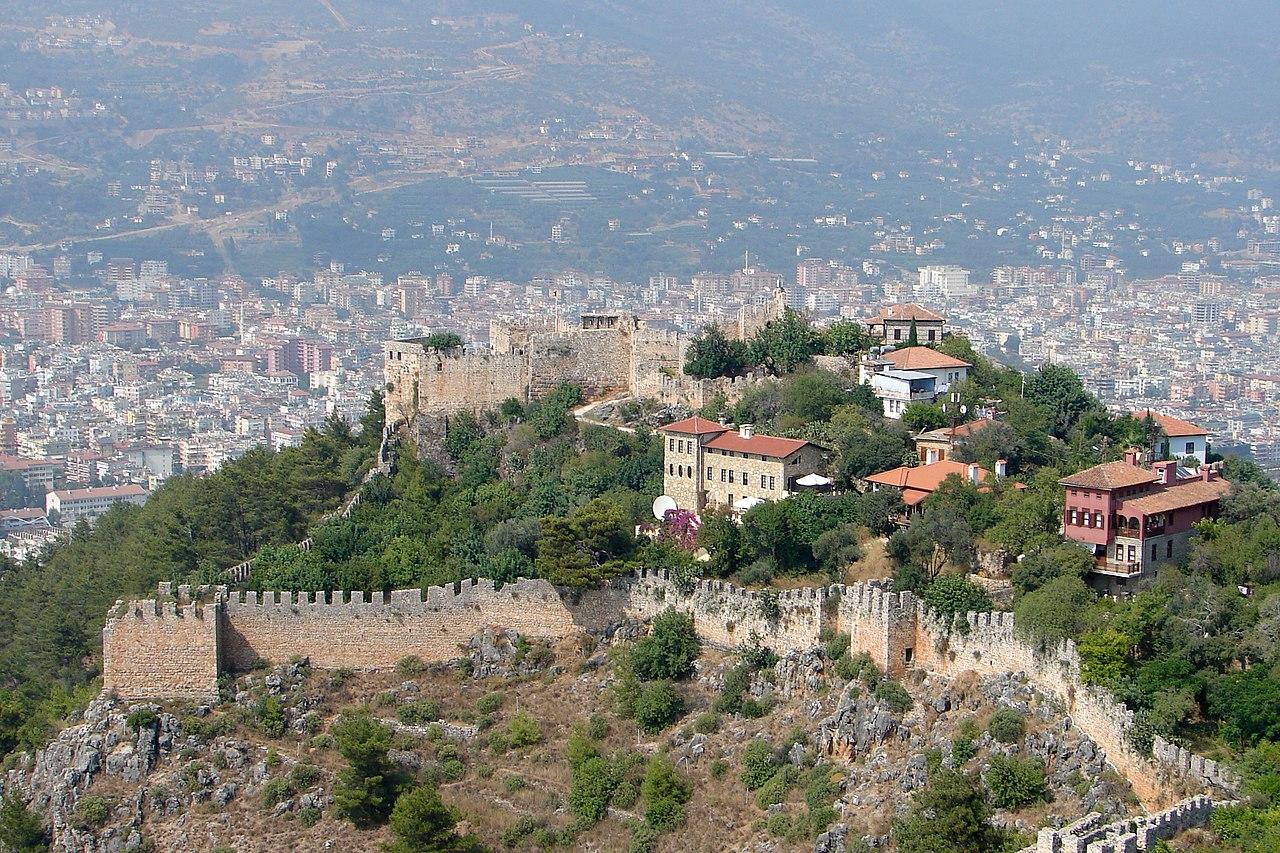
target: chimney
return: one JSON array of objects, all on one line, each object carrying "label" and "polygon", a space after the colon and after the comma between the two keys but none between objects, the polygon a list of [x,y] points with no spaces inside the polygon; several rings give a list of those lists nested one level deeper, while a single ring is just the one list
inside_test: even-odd
[{"label": "chimney", "polygon": [[719,426],[723,427],[727,427],[727,417],[721,416],[718,420]]},{"label": "chimney", "polygon": [[739,434],[741,438],[746,439],[752,438],[754,433],[754,424],[744,423],[739,427]]},{"label": "chimney", "polygon": [[1153,469],[1161,485],[1171,485],[1176,481],[1177,473],[1177,461],[1161,461],[1154,464]]},{"label": "chimney", "polygon": [[1212,467],[1212,466],[1206,463],[1201,465],[1199,471],[1201,478],[1204,482],[1212,482],[1215,478],[1215,472]]},{"label": "chimney", "polygon": [[968,466],[968,476],[970,482],[976,485],[980,482],[980,468],[978,464],[974,463],[970,463]]},{"label": "chimney", "polygon": [[1138,450],[1132,448],[1125,451],[1124,460],[1127,464],[1135,466],[1138,464]]},{"label": "chimney", "polygon": [[995,472],[997,477],[1004,478],[1007,474],[1007,460],[1003,459],[997,459],[995,465]]}]

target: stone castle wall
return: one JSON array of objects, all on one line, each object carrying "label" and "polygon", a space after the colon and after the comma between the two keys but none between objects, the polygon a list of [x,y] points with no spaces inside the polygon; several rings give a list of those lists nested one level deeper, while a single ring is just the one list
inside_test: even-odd
[{"label": "stone castle wall", "polygon": [[384,345],[384,378],[386,386],[384,404],[389,422],[410,421],[419,413],[446,414],[464,410],[495,408],[508,398],[523,400],[528,398],[528,357],[522,352],[468,351],[460,347],[448,350],[428,349],[416,341],[395,341]]},{"label": "stone castle wall", "polygon": [[1038,834],[1036,845],[1024,849],[1019,853],[1135,853],[1140,850],[1156,850],[1159,841],[1171,838],[1188,829],[1204,826],[1207,822],[1216,804],[1206,796],[1198,796],[1180,802],[1168,809],[1146,816],[1124,819],[1108,824],[1102,824],[1100,814],[1091,814],[1060,829],[1042,829]]},{"label": "stone castle wall", "polygon": [[141,691],[147,695],[200,700],[216,697],[222,622],[220,603],[178,605],[171,601],[165,602],[149,599],[117,604],[103,629],[103,653],[104,687],[123,686],[127,690]]},{"label": "stone castle wall", "polygon": [[706,380],[685,376],[682,371],[687,341],[678,333],[648,328],[629,314],[582,316],[580,326],[559,324],[551,328],[516,327],[494,321],[490,330],[491,348],[475,351],[458,348],[444,351],[424,348],[420,340],[391,341],[384,345],[385,404],[389,420],[412,422],[418,414],[438,416],[496,407],[512,396],[522,402],[543,397],[562,381],[578,384],[588,398],[601,398],[620,391],[674,405],[700,408],[722,393],[730,404],[737,401],[748,387],[763,379],[763,374]]},{"label": "stone castle wall", "polygon": [[511,629],[533,638],[560,640],[583,634],[603,634],[626,618],[647,620],[669,607],[690,615],[701,639],[713,647],[734,648],[754,640],[780,653],[813,648],[826,628],[850,635],[851,652],[868,654],[878,667],[898,677],[915,667],[948,675],[1022,673],[1040,692],[1055,698],[1077,727],[1094,740],[1144,803],[1155,805],[1171,801],[1176,790],[1216,790],[1233,794],[1236,780],[1226,769],[1159,740],[1152,760],[1140,754],[1129,742],[1133,715],[1105,691],[1080,682],[1080,660],[1073,643],[1039,644],[1021,637],[1009,612],[971,613],[956,620],[940,618],[908,592],[893,592],[889,581],[786,590],[767,595],[720,581],[701,581],[685,587],[661,571],[645,571],[595,590],[566,593],[541,580],[523,579],[496,591],[491,581],[419,590],[327,597],[322,594],[218,593],[214,604],[178,606],[147,601],[118,605],[104,628],[104,685],[132,698],[213,696],[220,672],[305,655],[319,668],[387,669],[409,654],[433,663],[455,659],[472,636],[488,628]]}]

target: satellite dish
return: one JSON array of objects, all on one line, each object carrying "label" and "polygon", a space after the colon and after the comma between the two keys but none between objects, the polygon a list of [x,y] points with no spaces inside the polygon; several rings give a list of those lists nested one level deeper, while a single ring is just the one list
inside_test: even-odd
[{"label": "satellite dish", "polygon": [[656,519],[660,521],[665,520],[666,513],[678,508],[675,500],[669,496],[665,495],[661,495],[654,500],[652,508],[653,513]]}]

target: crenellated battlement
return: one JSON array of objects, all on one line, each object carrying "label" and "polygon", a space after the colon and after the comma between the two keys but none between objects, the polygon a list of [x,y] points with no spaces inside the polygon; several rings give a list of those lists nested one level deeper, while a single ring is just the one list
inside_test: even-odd
[{"label": "crenellated battlement", "polygon": [[1155,850],[1159,841],[1168,839],[1188,829],[1205,825],[1216,805],[1208,796],[1197,796],[1180,802],[1169,808],[1150,815],[1123,819],[1109,824],[1102,824],[1100,815],[1094,813],[1059,829],[1041,829],[1035,845],[1023,849],[1020,853],[1131,853],[1141,850]]},{"label": "crenellated battlement", "polygon": [[1154,761],[1138,753],[1132,744],[1133,714],[1104,689],[1081,682],[1079,654],[1073,642],[1042,643],[1020,635],[1011,612],[987,612],[950,616],[932,611],[911,592],[894,590],[890,579],[790,589],[767,594],[713,578],[682,584],[663,569],[642,570],[596,589],[567,591],[537,579],[522,579],[499,588],[487,578],[422,589],[364,592],[277,592],[229,591],[226,586],[176,587],[161,583],[156,598],[116,604],[104,629],[104,684],[132,697],[213,695],[220,672],[246,669],[259,661],[306,655],[317,668],[388,669],[410,654],[435,663],[457,658],[473,635],[496,627],[554,641],[582,634],[606,634],[626,619],[649,620],[669,607],[689,615],[704,643],[729,650],[755,640],[781,653],[820,646],[825,629],[848,634],[852,652],[868,654],[876,665],[896,677],[916,667],[948,675],[1021,673],[1040,691],[1056,699],[1069,717],[1102,748],[1111,764],[1131,781],[1140,798],[1151,805],[1168,801],[1170,790],[1234,790],[1238,781],[1227,769],[1157,738]]}]

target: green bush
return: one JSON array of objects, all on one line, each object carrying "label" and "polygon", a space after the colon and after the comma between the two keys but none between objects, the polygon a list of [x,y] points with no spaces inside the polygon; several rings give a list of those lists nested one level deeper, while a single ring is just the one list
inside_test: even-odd
[{"label": "green bush", "polygon": [[520,712],[509,720],[506,730],[509,747],[518,749],[533,745],[541,742],[543,737],[541,729],[537,721],[526,712]]},{"label": "green bush", "polygon": [[322,816],[322,811],[314,806],[309,806],[301,809],[298,815],[299,821],[306,827],[311,827],[318,823]]},{"label": "green bush", "polygon": [[988,724],[988,732],[995,741],[1009,745],[1019,740],[1025,732],[1025,723],[1024,716],[1018,711],[1008,708],[1001,708],[994,713]]},{"label": "green bush", "polygon": [[507,847],[514,848],[526,843],[539,829],[543,828],[543,824],[531,815],[525,815],[521,816],[513,825],[504,830],[499,837],[500,842]]},{"label": "green bush", "polygon": [[829,765],[820,765],[813,768],[809,773],[805,788],[805,799],[807,807],[812,811],[824,806],[829,806],[838,797],[840,792],[839,785],[833,779],[833,768]]},{"label": "green bush", "polygon": [[44,853],[47,849],[46,833],[39,816],[27,808],[22,801],[15,796],[5,796],[0,803],[0,849],[14,853]]},{"label": "green bush", "polygon": [[635,703],[635,721],[645,733],[654,734],[676,721],[683,713],[683,701],[671,681],[662,680],[645,683]]},{"label": "green bush", "polygon": [[617,784],[612,768],[604,758],[598,756],[586,759],[571,769],[571,782],[567,802],[569,810],[587,827],[594,824],[607,814],[610,799]]},{"label": "green bush", "polygon": [[266,809],[271,809],[281,802],[285,801],[296,793],[288,777],[278,777],[264,782],[261,789],[262,806]]},{"label": "green bush", "polygon": [[672,609],[668,609],[654,618],[651,633],[639,641],[631,650],[631,663],[636,676],[643,680],[680,679],[690,674],[700,651],[700,644],[690,617]]},{"label": "green bush", "polygon": [[319,782],[322,776],[322,771],[316,765],[299,763],[295,765],[290,774],[291,781],[300,789],[305,789],[313,786]]},{"label": "green bush", "polygon": [[788,771],[788,767],[784,765],[777,770],[765,783],[756,790],[756,805],[761,809],[765,809],[774,804],[784,802],[790,782],[790,775]]},{"label": "green bush", "polygon": [[400,659],[396,665],[396,672],[401,675],[406,676],[415,676],[424,673],[427,669],[427,665],[423,659],[416,655],[409,655]]},{"label": "green bush", "polygon": [[329,688],[337,689],[341,687],[354,677],[354,672],[351,668],[340,667],[329,672],[328,679]]},{"label": "green bush", "polygon": [[998,808],[1013,809],[1048,799],[1044,767],[1039,761],[1030,758],[1008,757],[998,754],[991,757],[984,779],[992,804]]},{"label": "green bush", "polygon": [[729,768],[729,763],[718,758],[713,760],[710,766],[709,771],[712,778],[722,778]]},{"label": "green bush", "polygon": [[833,633],[828,630],[824,639],[824,653],[829,660],[836,661],[848,656],[850,651],[850,636],[845,633]]},{"label": "green bush", "polygon": [[609,731],[609,724],[606,718],[597,714],[593,714],[588,719],[585,730],[588,737],[596,740],[600,740],[606,737]]},{"label": "green bush", "polygon": [[103,797],[94,795],[82,797],[76,808],[75,823],[80,829],[86,829],[99,827],[106,823],[110,816],[110,805]]},{"label": "green bush", "polygon": [[286,721],[283,706],[279,698],[272,696],[263,697],[258,709],[258,727],[264,737],[275,739],[280,737],[285,733]]},{"label": "green bush", "polygon": [[126,724],[129,729],[136,731],[140,729],[153,726],[158,718],[156,712],[149,708],[140,708],[129,713],[126,719]]},{"label": "green bush", "polygon": [[706,734],[711,734],[719,731],[720,725],[720,716],[714,712],[706,712],[701,714],[694,720],[693,726],[695,733]]},{"label": "green bush", "polygon": [[913,702],[908,692],[901,685],[888,679],[878,682],[874,689],[875,696],[886,704],[890,709],[899,714],[906,713],[912,706]]},{"label": "green bush", "polygon": [[692,796],[692,786],[687,778],[676,770],[667,755],[659,754],[650,759],[646,766],[641,792],[646,804],[645,813],[646,821],[658,831],[669,831],[675,829],[683,820],[683,808]]},{"label": "green bush", "polygon": [[740,778],[749,790],[757,790],[767,783],[777,771],[779,765],[775,757],[772,745],[766,740],[762,738],[755,738],[749,742],[743,751],[741,762],[742,770]]},{"label": "green bush", "polygon": [[442,715],[439,703],[432,699],[423,698],[409,701],[398,706],[396,712],[397,718],[406,725],[423,726],[438,721]]},{"label": "green bush", "polygon": [[501,708],[504,701],[504,694],[495,690],[483,696],[476,703],[476,710],[481,714],[494,714]]}]

